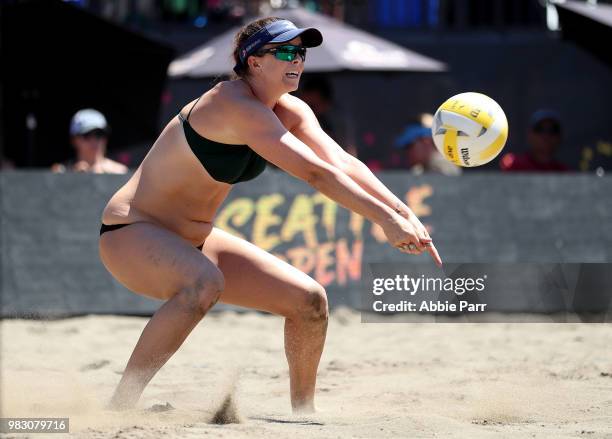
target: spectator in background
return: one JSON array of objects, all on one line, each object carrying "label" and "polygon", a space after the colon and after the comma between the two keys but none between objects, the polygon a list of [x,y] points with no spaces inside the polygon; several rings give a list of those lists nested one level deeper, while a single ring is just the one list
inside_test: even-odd
[{"label": "spectator in background", "polygon": [[503,156],[500,162],[500,166],[503,171],[536,172],[560,172],[569,171],[568,167],[554,158],[554,156],[561,142],[561,125],[560,118],[557,112],[550,110],[538,110],[531,116],[527,140],[529,145],[529,150],[525,153],[520,154],[514,153],[508,153]]},{"label": "spectator in background", "polygon": [[433,120],[433,115],[430,113],[421,113],[417,116],[419,121],[423,126],[431,129],[432,128]]},{"label": "spectator in background", "polygon": [[56,163],[50,168],[54,172],[64,172],[68,171],[81,172],[122,174],[128,172],[128,168],[124,164],[117,162],[105,157],[107,143],[110,132],[108,124],[103,114],[93,109],[82,109],[75,114],[71,120],[70,131],[71,142],[76,151],[76,160],[71,160],[64,163]]},{"label": "spectator in background", "polygon": [[345,150],[350,154],[357,157],[357,149],[354,134],[353,126],[350,120],[344,112],[334,104],[332,87],[328,80],[324,76],[318,75],[306,77],[300,88],[299,97],[310,106],[318,120],[321,128]]},{"label": "spectator in background", "polygon": [[427,127],[420,123],[414,123],[407,126],[403,132],[395,141],[394,147],[405,152],[404,167],[415,174],[422,174],[426,172],[438,173],[446,175],[461,175],[461,168],[453,164],[444,158],[437,149],[433,141],[430,127]]}]

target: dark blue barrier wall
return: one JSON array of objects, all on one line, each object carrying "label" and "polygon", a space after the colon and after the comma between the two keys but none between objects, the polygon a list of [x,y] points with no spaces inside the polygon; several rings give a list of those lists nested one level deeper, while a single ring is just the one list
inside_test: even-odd
[{"label": "dark blue barrier wall", "polygon": [[[400,173],[385,173],[380,177],[395,193],[406,201],[428,227],[446,263],[561,262],[612,262],[612,178],[581,175],[524,175],[472,174],[457,178],[440,176],[413,177]],[[99,260],[97,242],[101,212],[112,193],[127,180],[128,176],[69,174],[61,175],[39,172],[0,172],[0,225],[2,316],[57,315],[88,313],[115,313],[146,314],[154,312],[161,303],[130,293],[109,275]],[[331,304],[359,305],[359,283],[362,273],[370,262],[429,262],[429,257],[404,255],[386,244],[377,227],[340,207],[302,182],[280,172],[268,171],[255,182],[236,185],[217,215],[216,225],[249,240],[307,272],[327,288]],[[536,310],[528,304],[514,303],[515,309],[527,311],[562,311],[563,304],[549,303]]]}]

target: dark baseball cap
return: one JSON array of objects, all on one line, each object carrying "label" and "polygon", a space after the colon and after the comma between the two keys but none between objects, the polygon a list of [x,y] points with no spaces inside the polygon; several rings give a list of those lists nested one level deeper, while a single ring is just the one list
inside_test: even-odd
[{"label": "dark baseball cap", "polygon": [[530,119],[530,127],[534,127],[544,120],[550,120],[554,122],[560,127],[561,122],[559,113],[553,110],[549,109],[540,109],[533,113]]}]

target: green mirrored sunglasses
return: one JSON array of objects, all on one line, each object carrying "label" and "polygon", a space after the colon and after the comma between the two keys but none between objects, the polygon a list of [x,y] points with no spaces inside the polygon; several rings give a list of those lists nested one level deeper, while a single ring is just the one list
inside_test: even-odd
[{"label": "green mirrored sunglasses", "polygon": [[292,62],[295,58],[299,54],[304,62],[306,57],[307,48],[303,46],[289,45],[285,45],[267,49],[262,49],[256,53],[261,56],[267,53],[273,53],[277,60]]}]

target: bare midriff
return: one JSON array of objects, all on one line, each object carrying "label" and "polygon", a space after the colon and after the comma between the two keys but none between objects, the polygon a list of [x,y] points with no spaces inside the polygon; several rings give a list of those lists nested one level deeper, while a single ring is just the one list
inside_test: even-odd
[{"label": "bare midriff", "polygon": [[175,117],[167,125],[138,168],[127,182],[115,193],[107,204],[102,215],[102,222],[107,225],[118,224],[130,224],[136,222],[149,222],[170,230],[196,246],[203,243],[212,230],[212,223],[216,212],[230,191],[231,185],[214,180],[195,156],[186,141],[180,121]]}]

